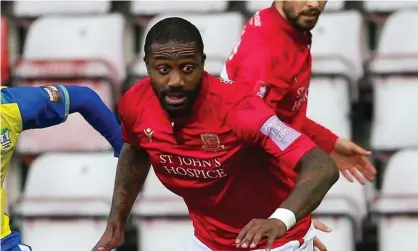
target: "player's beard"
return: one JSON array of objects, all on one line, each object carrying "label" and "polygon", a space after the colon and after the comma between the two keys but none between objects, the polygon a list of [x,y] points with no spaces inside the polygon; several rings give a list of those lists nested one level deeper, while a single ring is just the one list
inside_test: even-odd
[{"label": "player's beard", "polygon": [[[191,115],[193,110],[193,106],[200,92],[201,84],[200,84],[193,90],[184,90],[183,88],[179,88],[165,87],[157,91],[153,84],[153,88],[158,97],[161,104],[171,118],[176,118],[183,117]],[[167,102],[166,97],[171,94],[179,95],[187,97],[184,103],[180,105],[172,105]]]},{"label": "player's beard", "polygon": [[[286,6],[284,3],[283,7],[283,11],[288,21],[296,28],[302,30],[309,31],[314,28],[319,18],[319,16],[321,12],[317,9],[312,9],[306,10],[300,13],[296,14],[292,6]],[[303,22],[302,21],[303,16],[309,16],[316,17],[314,20]]]}]

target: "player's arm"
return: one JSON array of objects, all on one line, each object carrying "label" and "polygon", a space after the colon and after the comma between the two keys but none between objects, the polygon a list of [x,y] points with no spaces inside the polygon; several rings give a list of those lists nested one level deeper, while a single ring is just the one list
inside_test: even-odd
[{"label": "player's arm", "polygon": [[298,175],[295,187],[289,196],[271,216],[274,220],[261,219],[252,221],[244,227],[236,239],[237,247],[248,248],[255,248],[264,235],[268,235],[267,249],[271,248],[274,239],[282,237],[296,222],[316,209],[328,191],[339,178],[339,173],[335,164],[326,153],[319,148],[306,136],[293,129],[281,121],[272,112],[259,98],[247,95],[228,113],[227,120],[239,137],[254,144],[259,144],[270,154],[280,162],[280,168],[286,173],[298,172]]},{"label": "player's arm", "polygon": [[145,151],[129,144],[125,143],[122,148],[117,167],[114,190],[111,208],[106,229],[102,237],[93,249],[95,251],[108,251],[112,250],[122,243],[124,238],[123,236],[125,225],[132,209],[134,203],[147,177],[150,167],[149,157]]},{"label": "player's arm", "polygon": [[294,190],[287,200],[283,203],[282,207],[288,209],[294,213],[297,221],[313,211],[320,203],[327,192],[339,178],[339,172],[335,164],[331,159],[328,154],[315,145],[310,138],[302,134],[284,123],[266,107],[258,97],[247,96],[232,110],[231,117],[235,117],[235,123],[231,123],[237,135],[247,141],[260,145],[270,154],[279,160],[282,168],[288,168],[292,169],[298,173],[298,179]]},{"label": "player's arm", "polygon": [[307,117],[306,117],[302,128],[302,132],[309,136],[317,145],[321,147],[321,149],[328,153],[330,153],[334,148],[336,142],[338,138],[338,136],[328,129],[312,120]]},{"label": "player's arm", "polygon": [[125,225],[134,203],[145,182],[147,176],[151,166],[149,156],[141,147],[133,131],[134,121],[136,118],[136,112],[131,110],[132,104],[126,101],[126,98],[122,97],[119,103],[119,111],[121,119],[122,137],[124,142],[118,162],[117,167],[114,190],[111,208],[106,229],[102,237],[93,249],[95,251],[109,251],[121,244],[123,240],[123,234]]},{"label": "player's arm", "polygon": [[114,113],[107,107],[95,91],[87,87],[77,86],[73,85],[71,86],[61,86],[67,90],[70,101],[69,102],[69,114],[78,113],[82,115],[86,121],[108,141],[114,149],[115,157],[119,156],[123,143],[121,133],[121,128]]},{"label": "player's arm", "polygon": [[88,87],[78,86],[68,86],[55,85],[51,86],[36,87],[26,86],[2,89],[2,95],[12,100],[18,104],[22,119],[23,130],[42,128],[57,125],[66,121],[68,115],[74,113],[80,113],[92,127],[105,137],[115,150],[115,156],[118,156],[123,143],[121,136],[121,130],[115,116],[107,107],[96,93]]}]

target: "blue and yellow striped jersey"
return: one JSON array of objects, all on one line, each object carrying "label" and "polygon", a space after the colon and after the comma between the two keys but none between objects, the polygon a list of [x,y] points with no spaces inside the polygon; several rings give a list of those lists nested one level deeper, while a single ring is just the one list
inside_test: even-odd
[{"label": "blue and yellow striped jersey", "polygon": [[1,152],[1,181],[0,179],[1,191],[0,197],[1,203],[0,214],[1,226],[0,233],[2,238],[11,233],[8,216],[5,213],[5,193],[3,185],[11,159],[17,144],[19,136],[21,132],[28,129],[43,128],[59,124],[65,121],[69,113],[70,101],[67,89],[63,86],[56,85],[52,86],[34,87],[26,86],[11,88],[1,87],[1,105],[0,109],[1,117],[1,133],[0,138],[1,144],[0,148]]}]

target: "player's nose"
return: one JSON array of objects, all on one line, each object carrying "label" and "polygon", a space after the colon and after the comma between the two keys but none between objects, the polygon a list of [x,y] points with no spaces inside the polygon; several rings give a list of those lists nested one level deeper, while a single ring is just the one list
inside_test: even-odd
[{"label": "player's nose", "polygon": [[176,87],[183,87],[184,85],[184,80],[182,78],[180,73],[175,71],[172,71],[169,78],[168,86],[171,87],[175,88]]},{"label": "player's nose", "polygon": [[322,1],[306,1],[306,5],[310,8],[317,9],[320,7],[320,2]]}]

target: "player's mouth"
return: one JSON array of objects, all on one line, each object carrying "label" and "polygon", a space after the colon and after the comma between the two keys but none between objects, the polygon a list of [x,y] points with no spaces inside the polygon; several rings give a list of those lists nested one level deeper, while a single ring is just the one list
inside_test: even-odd
[{"label": "player's mouth", "polygon": [[185,103],[187,99],[187,96],[185,95],[176,95],[172,94],[174,95],[167,95],[166,94],[165,99],[167,103],[167,104],[175,106],[181,105]]},{"label": "player's mouth", "polygon": [[313,15],[302,15],[303,17],[304,18],[308,20],[316,20],[317,19],[319,15],[315,14]]}]

